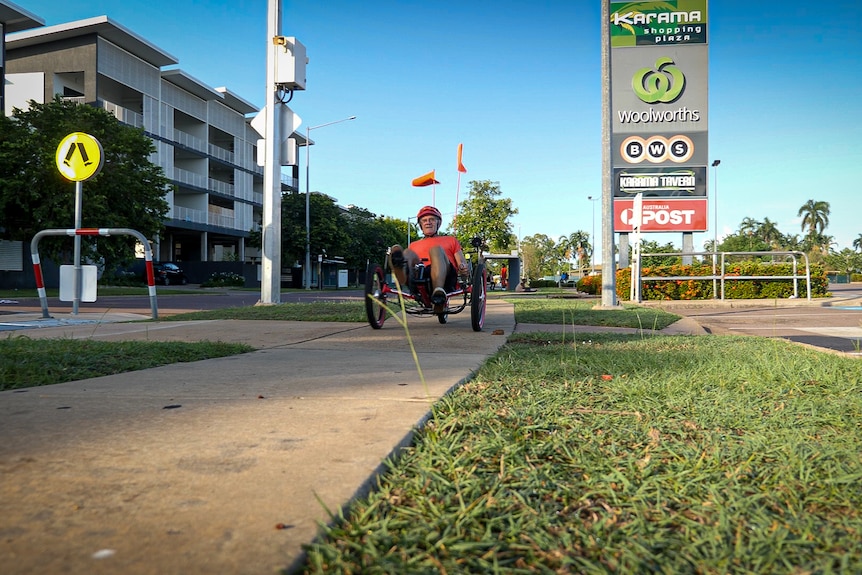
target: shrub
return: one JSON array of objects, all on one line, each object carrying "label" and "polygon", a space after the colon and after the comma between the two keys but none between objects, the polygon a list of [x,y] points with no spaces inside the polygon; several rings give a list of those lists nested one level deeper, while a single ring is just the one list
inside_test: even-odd
[{"label": "shrub", "polygon": [[242,275],[232,272],[214,272],[206,281],[201,284],[201,287],[243,287],[245,284],[245,279]]},{"label": "shrub", "polygon": [[129,287],[138,287],[146,285],[146,281],[139,276],[131,272],[117,272],[112,275],[105,274],[99,281],[99,285],[106,286]]},{"label": "shrub", "polygon": [[578,291],[592,295],[600,295],[602,292],[602,275],[589,275],[579,279],[576,285]]},{"label": "shrub", "polygon": [[[724,291],[726,299],[754,299],[790,297],[793,293],[793,280],[787,279],[750,279],[734,280],[734,276],[785,276],[794,273],[791,263],[778,263],[755,261],[729,263],[725,269],[725,278]],[[678,264],[670,266],[646,267],[642,269],[642,277],[690,277],[691,279],[660,280],[643,282],[641,288],[641,296],[643,300],[675,300],[708,299],[713,298],[713,279],[698,279],[698,276],[708,276],[712,274],[712,266],[703,264],[685,265]],[[822,265],[811,265],[811,292],[814,297],[826,296],[828,289],[828,279]],[[631,268],[617,270],[617,294],[619,298],[625,300],[629,299],[631,282]],[[803,278],[799,283],[799,296],[804,297],[806,293],[805,282]]]}]

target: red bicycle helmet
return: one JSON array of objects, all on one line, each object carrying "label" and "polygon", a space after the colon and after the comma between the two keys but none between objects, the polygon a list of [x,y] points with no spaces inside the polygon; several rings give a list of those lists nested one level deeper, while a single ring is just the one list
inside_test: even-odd
[{"label": "red bicycle helmet", "polygon": [[442,215],[440,211],[436,207],[430,206],[423,206],[419,211],[416,217],[417,221],[426,216],[432,215],[442,222]]}]

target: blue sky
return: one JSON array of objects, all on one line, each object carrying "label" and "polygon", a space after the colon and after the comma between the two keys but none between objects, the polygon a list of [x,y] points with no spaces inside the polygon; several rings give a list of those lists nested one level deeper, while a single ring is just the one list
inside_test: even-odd
[{"label": "blue sky", "polygon": [[[306,91],[296,92],[290,106],[303,120],[300,130],[355,115],[358,119],[313,130],[310,188],[380,214],[406,219],[434,199],[444,213],[454,212],[456,198],[465,199],[469,180],[493,180],[519,211],[512,219],[514,233],[523,236],[541,233],[554,238],[580,230],[593,233],[593,205],[586,197],[601,194],[600,1],[596,0],[529,1],[477,0],[472,2],[283,0],[283,33],[304,43],[309,59]],[[717,173],[709,172],[710,189],[717,178],[719,236],[735,231],[744,217],[776,221],[781,232],[802,234],[797,211],[809,198],[831,203],[829,233],[843,249],[862,233],[858,171],[862,165],[862,83],[859,72],[862,36],[846,15],[857,13],[857,0],[838,0],[825,4],[787,0],[723,0],[710,3],[710,158],[722,160]],[[258,106],[265,103],[266,0],[143,0],[69,2],[16,0],[18,4],[45,19],[47,26],[104,14],[178,58],[184,71],[213,87],[224,86]],[[434,189],[411,187],[412,179],[434,169],[441,184]],[[457,188],[456,149],[463,142],[463,162],[468,171]],[[681,245],[681,234],[652,234],[646,238]],[[714,235],[712,230],[694,235],[697,250]],[[595,204],[596,235],[601,232],[601,204]],[[301,178],[305,176],[305,153],[301,154]]]}]

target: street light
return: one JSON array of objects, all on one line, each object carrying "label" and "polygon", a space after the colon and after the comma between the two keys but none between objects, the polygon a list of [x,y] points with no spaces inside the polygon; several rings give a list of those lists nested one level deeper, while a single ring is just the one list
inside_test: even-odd
[{"label": "street light", "polygon": [[[409,216],[407,219],[407,247],[409,247],[411,243],[410,223],[411,219],[417,220],[416,216]],[[417,221],[418,224],[418,219]]]},{"label": "street light", "polygon": [[718,214],[717,203],[718,199],[717,186],[717,168],[721,161],[717,159],[713,161],[711,165],[713,169],[714,181],[714,188],[713,192],[714,196],[714,238],[712,263],[713,265],[713,298],[718,299],[718,291],[717,268],[718,264],[717,260],[718,248],[717,240],[718,228]]},{"label": "street light", "polygon": [[599,201],[602,198],[594,198],[592,195],[588,196],[588,200],[591,201],[592,211],[592,226],[591,245],[592,243],[591,252],[591,275],[595,274],[595,265],[594,261],[595,243],[595,202]]},{"label": "street light", "polygon": [[309,185],[310,167],[310,148],[311,144],[310,137],[310,131],[316,129],[343,122],[356,119],[356,116],[351,116],[346,118],[306,128],[306,208],[305,212],[306,220],[306,246],[305,269],[305,286],[307,290],[311,290],[311,259],[310,236],[310,189]]},{"label": "street light", "polygon": [[714,160],[711,165],[715,169],[713,170],[714,180],[714,187],[713,191],[714,197],[714,249],[713,251],[717,251],[717,233],[718,229],[717,220],[718,213],[717,204],[718,199],[717,182],[717,169],[716,169],[721,162],[721,160]]}]

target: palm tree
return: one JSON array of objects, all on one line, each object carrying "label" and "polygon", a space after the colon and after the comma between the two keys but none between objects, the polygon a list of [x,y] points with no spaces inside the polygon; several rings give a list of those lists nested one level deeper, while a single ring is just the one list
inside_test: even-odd
[{"label": "palm tree", "polygon": [[852,246],[856,249],[860,251],[862,251],[862,234],[859,234],[857,238],[853,240]]},{"label": "palm tree", "polygon": [[578,268],[582,275],[590,259],[592,252],[592,247],[589,234],[584,231],[580,230],[572,233],[568,237],[568,244],[572,250],[578,263]]},{"label": "palm tree", "polygon": [[739,232],[744,235],[748,235],[755,234],[760,227],[761,223],[754,219],[750,217],[745,217],[742,221],[739,228]]},{"label": "palm tree", "polygon": [[800,208],[797,215],[802,216],[801,227],[804,231],[807,228],[809,236],[813,237],[818,234],[822,234],[824,230],[829,224],[830,203],[823,201],[816,201],[812,199],[807,202]]},{"label": "palm tree", "polygon": [[773,222],[768,218],[764,218],[763,222],[761,222],[756,233],[761,239],[770,244],[773,249],[780,247],[780,242],[782,235],[775,222]]}]

